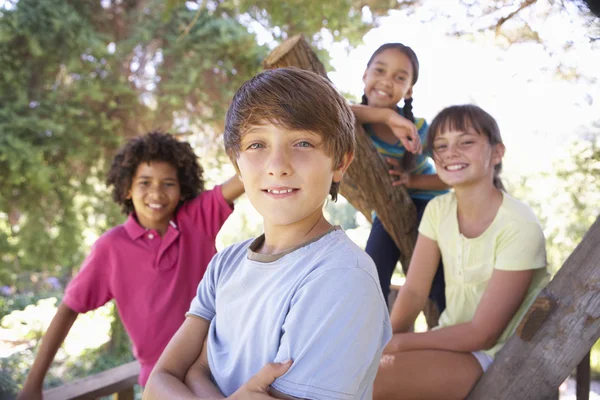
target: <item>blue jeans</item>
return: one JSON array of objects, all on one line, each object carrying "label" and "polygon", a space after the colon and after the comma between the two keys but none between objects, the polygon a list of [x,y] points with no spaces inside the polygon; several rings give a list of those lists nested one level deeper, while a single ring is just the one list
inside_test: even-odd
[{"label": "blue jeans", "polygon": [[[365,251],[369,254],[375,263],[378,273],[381,287],[384,297],[387,301],[390,289],[391,278],[397,263],[400,257],[400,251],[391,237],[384,228],[380,220],[376,217],[373,222],[372,227],[367,243]],[[441,259],[434,278],[429,296],[436,304],[441,314],[445,307],[446,303],[445,294],[445,285],[443,267]],[[426,205],[430,200],[412,199],[416,207],[417,213],[417,220],[420,224]]]}]

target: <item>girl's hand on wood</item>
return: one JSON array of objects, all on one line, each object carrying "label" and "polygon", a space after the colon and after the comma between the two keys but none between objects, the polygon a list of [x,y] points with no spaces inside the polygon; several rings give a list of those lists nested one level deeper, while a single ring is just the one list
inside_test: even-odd
[{"label": "girl's hand on wood", "polygon": [[393,176],[392,185],[397,186],[403,185],[408,188],[410,188],[411,182],[411,174],[407,172],[402,169],[399,162],[395,159],[386,157],[386,161],[392,166],[392,169],[388,170],[389,175]]}]

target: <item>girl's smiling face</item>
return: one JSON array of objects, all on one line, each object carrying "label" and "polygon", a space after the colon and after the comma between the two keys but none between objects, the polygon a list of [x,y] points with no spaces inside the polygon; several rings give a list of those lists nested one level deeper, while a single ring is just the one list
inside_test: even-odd
[{"label": "girl's smiling face", "polygon": [[470,128],[463,131],[452,129],[438,133],[433,142],[433,153],[438,175],[443,182],[455,188],[474,185],[486,181],[493,182],[496,167],[502,160],[505,148],[502,143],[491,145],[489,140],[485,135],[477,133],[474,129]]},{"label": "girl's smiling face", "polygon": [[387,49],[375,56],[366,70],[363,76],[363,81],[365,85],[364,91],[367,98],[369,106],[391,108],[395,108],[401,99],[412,97],[413,66],[408,56],[396,49]]}]

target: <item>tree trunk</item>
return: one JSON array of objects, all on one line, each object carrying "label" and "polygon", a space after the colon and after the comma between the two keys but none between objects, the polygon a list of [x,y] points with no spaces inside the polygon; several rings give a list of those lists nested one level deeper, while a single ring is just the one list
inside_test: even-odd
[{"label": "tree trunk", "polygon": [[583,239],[550,283],[540,294],[521,322],[515,335],[509,339],[490,368],[474,388],[468,399],[504,400],[541,399],[551,398],[556,392],[558,387],[585,356],[600,336],[600,217],[592,226]]},{"label": "tree trunk", "polygon": [[[344,177],[339,192],[360,212],[371,222],[371,212],[375,211],[379,219],[398,247],[402,255],[401,261],[404,272],[406,273],[416,240],[417,227],[415,207],[404,187],[392,187],[387,164],[380,156],[361,126],[358,122],[355,129],[356,137],[356,149],[355,158]],[[325,69],[302,35],[297,35],[281,43],[263,62],[263,68],[268,69],[287,67],[296,67],[314,72],[326,78]],[[437,325],[438,313],[436,307],[432,301],[426,308],[427,323],[431,327]]]}]

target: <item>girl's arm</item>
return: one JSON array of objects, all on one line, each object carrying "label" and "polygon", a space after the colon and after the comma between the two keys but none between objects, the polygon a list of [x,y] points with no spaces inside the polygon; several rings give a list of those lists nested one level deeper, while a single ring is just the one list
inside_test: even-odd
[{"label": "girl's arm", "polygon": [[224,182],[221,186],[222,193],[226,201],[232,206],[233,202],[243,194],[245,190],[243,184],[237,175]]},{"label": "girl's arm", "polygon": [[535,270],[509,271],[495,269],[476,311],[472,321],[422,333],[409,333],[394,335],[388,346],[390,352],[431,349],[465,352],[470,352],[488,349],[493,347],[519,308],[525,297],[534,274]]},{"label": "girl's arm", "polygon": [[357,121],[361,124],[372,124],[376,123],[381,124],[387,124],[390,119],[392,114],[397,114],[395,111],[389,108],[371,107],[366,105],[352,104],[350,106],[355,115]]},{"label": "girl's arm", "polygon": [[392,109],[388,108],[372,107],[364,105],[350,105],[353,111],[357,120],[361,124],[384,124],[388,126],[396,137],[400,140],[403,146],[409,151],[416,154],[421,153],[422,147],[421,141],[416,126],[409,120],[400,115]]},{"label": "girl's arm", "polygon": [[392,309],[391,316],[392,333],[408,332],[410,331],[418,314],[423,310],[426,304],[433,280],[439,264],[440,257],[440,253],[437,242],[419,233],[415,248],[410,262],[406,282],[399,291],[398,295]]},{"label": "girl's arm", "polygon": [[404,185],[406,188],[422,190],[446,190],[450,188],[450,186],[444,183],[437,174],[411,174],[397,170],[389,170],[390,175],[396,175],[400,177],[391,183],[394,186]]},{"label": "girl's arm", "polygon": [[17,399],[42,399],[43,381],[52,362],[57,352],[71,328],[74,322],[79,314],[67,306],[63,303],[61,303],[47,331],[42,340],[40,348],[20,394],[18,395]]}]

